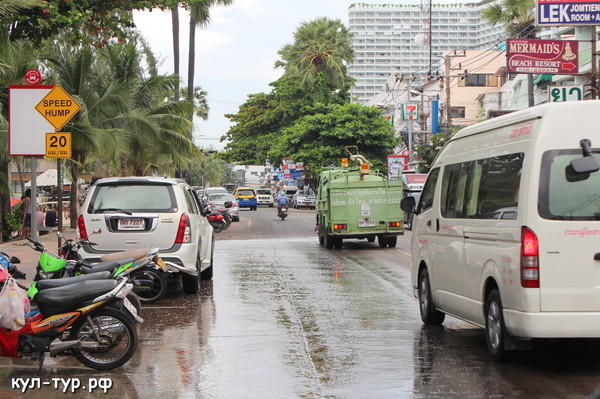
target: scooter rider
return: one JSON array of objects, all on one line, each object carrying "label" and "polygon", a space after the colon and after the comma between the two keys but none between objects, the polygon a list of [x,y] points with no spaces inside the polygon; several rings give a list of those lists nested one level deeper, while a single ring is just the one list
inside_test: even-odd
[{"label": "scooter rider", "polygon": [[289,201],[283,190],[279,193],[278,202],[278,215],[280,214],[282,205],[287,207]]}]

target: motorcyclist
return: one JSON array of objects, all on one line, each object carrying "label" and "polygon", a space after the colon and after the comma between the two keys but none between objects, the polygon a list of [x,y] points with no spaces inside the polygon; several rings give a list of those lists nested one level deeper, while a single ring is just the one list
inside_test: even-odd
[{"label": "motorcyclist", "polygon": [[277,211],[278,209],[278,216],[281,212],[281,208],[282,206],[286,206],[287,207],[289,201],[286,195],[284,190],[283,190],[279,193],[278,202],[278,206]]}]

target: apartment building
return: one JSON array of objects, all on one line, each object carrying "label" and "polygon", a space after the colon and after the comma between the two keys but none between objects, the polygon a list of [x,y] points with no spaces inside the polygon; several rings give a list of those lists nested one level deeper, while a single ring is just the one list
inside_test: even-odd
[{"label": "apartment building", "polygon": [[[443,75],[443,52],[453,50],[484,50],[496,47],[504,38],[503,26],[492,27],[483,20],[480,12],[483,7],[470,4],[435,4],[430,8],[428,2],[374,5],[357,3],[349,6],[349,30],[354,35],[353,46],[355,53],[354,63],[349,68],[349,75],[357,80],[352,93],[356,102],[365,103],[380,91],[392,73],[425,81],[430,73]],[[428,37],[431,29],[431,39]]]}]

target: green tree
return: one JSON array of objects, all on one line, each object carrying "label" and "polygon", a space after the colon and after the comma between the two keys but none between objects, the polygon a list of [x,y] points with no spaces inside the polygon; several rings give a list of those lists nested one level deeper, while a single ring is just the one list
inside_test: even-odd
[{"label": "green tree", "polygon": [[301,24],[294,34],[294,43],[286,45],[278,52],[282,60],[277,62],[276,66],[284,68],[287,76],[299,79],[304,90],[318,93],[318,101],[326,101],[332,91],[342,88],[349,79],[346,65],[351,63],[354,57],[354,53],[351,44],[352,36],[340,20],[334,20],[325,17]]},{"label": "green tree", "polygon": [[[226,147],[227,152],[225,158],[230,161],[251,164],[262,164],[269,157],[268,152],[276,143],[278,138],[281,134],[281,130],[294,124],[296,120],[306,114],[308,107],[312,106],[316,101],[312,93],[302,89],[298,80],[288,76],[284,76],[278,80],[270,84],[273,88],[269,94],[261,93],[250,95],[248,99],[239,109],[238,113],[226,115],[234,124],[223,138],[231,141]],[[344,88],[332,94],[329,104],[348,104],[348,90],[350,86],[349,81]]]},{"label": "green tree", "polygon": [[301,117],[291,126],[283,130],[275,145],[269,152],[269,159],[275,160],[289,157],[309,165],[312,173],[319,173],[322,168],[331,165],[338,165],[341,158],[347,157],[346,146],[357,146],[361,154],[365,156],[376,168],[385,169],[387,156],[393,153],[393,149],[398,145],[398,138],[394,137],[393,127],[390,122],[381,116],[381,111],[375,107],[369,107],[359,104],[329,105],[317,104],[309,109],[310,114]]},{"label": "green tree", "polygon": [[423,173],[428,173],[433,162],[433,161],[439,152],[448,141],[450,139],[451,135],[447,133],[438,133],[431,136],[429,140],[426,144],[416,146],[416,154],[420,157],[419,166],[419,170]]},{"label": "green tree", "polygon": [[[510,38],[521,39],[535,39],[539,29],[536,25],[535,20],[535,0],[503,0],[502,2],[492,4],[481,11],[483,18],[493,25],[502,24],[506,32]],[[528,103],[530,107],[534,105],[533,82],[533,74],[528,74]]]},{"label": "green tree", "polygon": [[[23,38],[39,43],[46,38],[60,34],[67,37],[74,43],[84,42],[104,45],[117,39],[125,40],[134,24],[131,12],[135,10],[150,10],[156,8],[164,10],[179,6],[189,7],[193,3],[204,0],[106,0],[44,0],[43,2],[26,0],[3,0],[0,6],[0,25],[9,29],[12,39]],[[9,10],[6,14],[1,13],[3,9]],[[16,4],[21,5],[18,9],[13,6]]]}]

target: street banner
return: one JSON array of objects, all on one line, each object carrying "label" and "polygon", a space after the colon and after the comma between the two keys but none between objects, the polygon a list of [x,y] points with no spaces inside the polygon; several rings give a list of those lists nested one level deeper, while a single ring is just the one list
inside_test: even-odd
[{"label": "street banner", "polygon": [[405,170],[408,163],[408,157],[401,155],[387,155],[388,173],[388,180],[392,181],[395,180],[401,180],[402,170]]},{"label": "street banner", "polygon": [[554,26],[565,25],[569,26],[594,25],[600,24],[600,2],[587,0],[537,0],[536,9],[536,19],[537,25],[548,26]]},{"label": "street banner", "polygon": [[507,41],[507,68],[509,73],[555,74],[573,74],[578,73],[579,64],[578,61],[578,41],[550,40],[509,39]]}]

